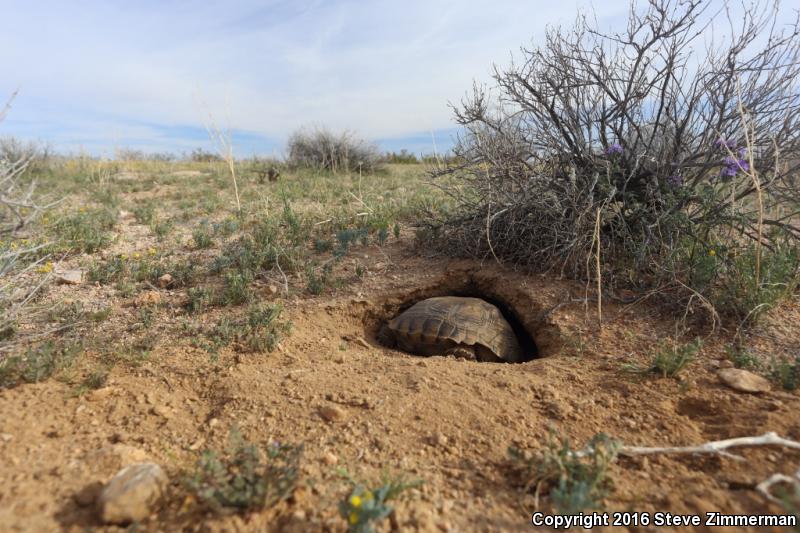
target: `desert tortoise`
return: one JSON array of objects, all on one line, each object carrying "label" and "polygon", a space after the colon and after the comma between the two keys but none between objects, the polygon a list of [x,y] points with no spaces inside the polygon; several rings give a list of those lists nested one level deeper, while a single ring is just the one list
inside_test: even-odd
[{"label": "desert tortoise", "polygon": [[479,298],[446,296],[431,298],[418,302],[383,326],[379,334],[379,341],[390,347],[396,347],[404,351],[420,355],[453,355],[481,361],[505,362],[518,362],[522,360],[522,351],[514,331],[497,307]]}]

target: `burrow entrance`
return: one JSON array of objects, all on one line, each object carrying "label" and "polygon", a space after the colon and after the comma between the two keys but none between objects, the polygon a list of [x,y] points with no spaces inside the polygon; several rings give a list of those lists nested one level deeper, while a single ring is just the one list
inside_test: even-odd
[{"label": "burrow entrance", "polygon": [[516,286],[508,280],[500,278],[495,274],[483,274],[479,271],[448,273],[436,282],[427,284],[423,287],[414,287],[387,296],[380,307],[365,317],[366,337],[376,345],[381,345],[377,334],[383,325],[418,302],[437,296],[455,296],[479,298],[497,307],[512,329],[517,338],[523,353],[522,363],[556,354],[561,345],[558,327],[547,320],[549,304],[537,298],[530,288]]}]

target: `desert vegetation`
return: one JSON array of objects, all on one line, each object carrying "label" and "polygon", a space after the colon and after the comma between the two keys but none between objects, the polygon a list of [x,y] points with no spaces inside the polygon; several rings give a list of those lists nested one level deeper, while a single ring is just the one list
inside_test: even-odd
[{"label": "desert vegetation", "polygon": [[514,64],[495,68],[493,91],[479,85],[454,109],[457,121],[465,130],[454,150],[459,162],[433,172],[433,177],[455,176],[459,179],[441,186],[458,200],[455,213],[433,225],[447,251],[525,264],[535,270],[566,273],[577,278],[601,282],[604,293],[626,287],[662,296],[672,302],[750,321],[794,290],[798,276],[798,191],[796,183],[800,148],[797,80],[800,27],[777,27],[777,9],[760,5],[746,9],[739,20],[731,20],[730,35],[723,43],[706,39],[712,20],[725,15],[726,8],[707,3],[655,1],[631,12],[626,28],[618,33],[604,32],[584,16],[570,30],[552,29],[539,47],[522,50]]}]

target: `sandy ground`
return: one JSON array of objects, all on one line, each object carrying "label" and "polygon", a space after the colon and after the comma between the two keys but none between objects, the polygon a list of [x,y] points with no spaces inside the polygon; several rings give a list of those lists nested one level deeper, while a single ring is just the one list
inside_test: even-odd
[{"label": "sandy ground", "polygon": [[[800,396],[777,388],[762,394],[741,394],[721,384],[716,374],[727,336],[709,338],[700,358],[678,380],[641,377],[622,371],[627,362],[644,363],[657,342],[674,334],[674,319],[647,301],[632,308],[606,303],[602,330],[591,306],[569,301],[583,296],[584,286],[547,277],[526,275],[491,263],[422,258],[413,252],[408,239],[381,250],[366,248],[358,260],[368,268],[364,279],[329,294],[290,296],[283,301],[293,330],[274,353],[239,353],[225,348],[215,361],[179,329],[185,291],[162,290],[161,316],[151,327],[159,342],[149,358],[140,365],[115,365],[105,387],[76,397],[66,383],[55,380],[0,391],[0,531],[62,531],[117,530],[99,523],[93,502],[99,488],[122,466],[146,459],[162,464],[171,480],[170,490],[163,507],[136,531],[344,531],[336,506],[348,487],[335,470],[342,467],[358,478],[374,479],[387,469],[425,482],[407,493],[384,528],[405,531],[532,531],[533,495],[522,492],[509,478],[507,449],[510,445],[535,452],[546,444],[550,430],[568,437],[579,448],[600,431],[633,446],[689,445],[770,431],[800,441]],[[782,511],[755,492],[755,485],[778,471],[790,475],[800,466],[800,451],[774,447],[739,449],[743,462],[719,456],[655,456],[619,459],[612,467],[613,489],[604,503],[607,511],[761,513]],[[417,300],[442,294],[479,294],[504,303],[537,340],[541,357],[519,365],[481,363],[441,357],[420,358],[379,346],[374,337],[380,324]],[[206,448],[224,449],[230,427],[235,424],[249,440],[265,445],[274,441],[304,443],[301,484],[290,499],[271,509],[247,515],[215,516],[199,508],[188,496],[180,477]],[[133,313],[132,302],[113,298],[104,286],[53,286],[47,298],[85,299],[115,306],[115,316]],[[757,342],[797,341],[796,304],[775,314]],[[337,406],[339,417],[329,422],[319,415],[324,406]],[[257,298],[284,300],[259,286]],[[96,325],[99,333],[116,326],[113,321]],[[742,530],[738,528],[712,528],[713,532]],[[549,512],[546,497],[539,506]]]}]

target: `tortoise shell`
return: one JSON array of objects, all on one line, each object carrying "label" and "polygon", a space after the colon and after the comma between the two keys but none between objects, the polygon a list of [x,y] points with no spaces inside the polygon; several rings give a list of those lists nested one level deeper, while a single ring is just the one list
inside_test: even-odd
[{"label": "tortoise shell", "polygon": [[382,337],[387,338],[402,350],[420,355],[442,355],[451,353],[456,349],[465,347],[474,349],[476,357],[480,360],[503,360],[509,362],[519,362],[522,358],[522,350],[513,329],[497,307],[479,298],[446,296],[430,298],[419,302],[388,322],[382,333]]}]

